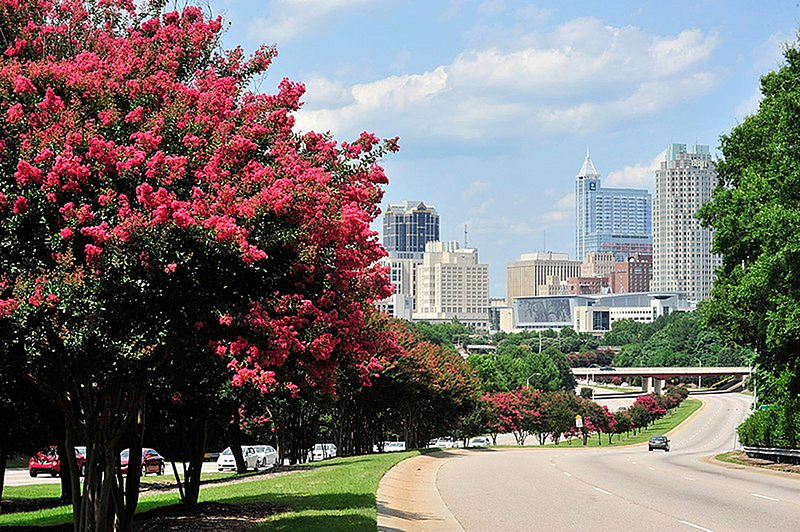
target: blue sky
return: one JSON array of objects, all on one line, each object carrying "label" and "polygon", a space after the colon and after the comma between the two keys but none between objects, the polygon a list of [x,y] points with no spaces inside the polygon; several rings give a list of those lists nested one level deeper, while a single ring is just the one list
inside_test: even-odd
[{"label": "blue sky", "polygon": [[298,130],[331,131],[338,140],[353,140],[364,130],[386,137],[399,136],[401,151],[383,161],[390,181],[383,203],[412,199],[435,205],[441,216],[441,239],[463,241],[466,224],[469,246],[478,248],[481,262],[490,264],[490,295],[505,296],[505,266],[523,253],[545,250],[574,253],[574,180],[588,148],[604,185],[653,189],[655,168],[669,142],[718,146],[720,137],[758,107],[760,76],[781,64],[783,44],[794,41],[800,18],[800,8],[795,1],[746,2],[717,0],[625,2],[518,2],[507,0],[448,0],[406,1],[366,0],[209,0],[211,11],[231,23],[222,43],[226,49],[238,45],[251,52],[261,44],[276,44],[279,56],[256,90],[272,92],[283,77],[306,83],[305,105],[298,117]]}]

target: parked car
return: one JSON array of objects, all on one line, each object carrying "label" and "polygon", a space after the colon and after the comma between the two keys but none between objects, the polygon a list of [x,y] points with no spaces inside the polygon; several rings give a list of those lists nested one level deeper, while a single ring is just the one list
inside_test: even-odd
[{"label": "parked car", "polygon": [[459,442],[455,441],[450,437],[441,437],[434,441],[433,447],[439,447],[444,449],[451,448],[455,448],[460,447]]},{"label": "parked car", "polygon": [[487,437],[480,436],[482,437],[476,437],[471,439],[469,443],[469,447],[487,447],[490,443],[490,439]]},{"label": "parked car", "polygon": [[270,466],[271,467],[275,465],[277,461],[277,451],[272,446],[268,445],[254,445],[253,448],[255,450],[258,457],[258,461],[259,467],[266,468],[264,467]]},{"label": "parked car", "polygon": [[308,453],[308,461],[318,461],[338,456],[337,455],[337,447],[332,443],[317,443]]},{"label": "parked car", "polygon": [[[30,458],[28,463],[29,473],[30,477],[36,477],[41,473],[46,473],[53,477],[60,476],[61,463],[56,446],[48,446]],[[86,447],[74,447],[80,476],[85,476],[86,468],[85,462],[86,458]]]},{"label": "parked car", "polygon": [[648,450],[652,451],[655,449],[662,449],[666,452],[670,452],[670,440],[666,436],[660,435],[650,437],[648,444]]},{"label": "parked car", "polygon": [[406,445],[404,441],[385,441],[378,445],[373,445],[373,452],[397,452],[406,450]]},{"label": "parked car", "polygon": [[[157,475],[163,475],[165,471],[165,459],[155,450],[151,448],[142,448],[141,471],[141,475],[144,476],[149,473],[154,473]],[[123,475],[127,474],[129,462],[130,449],[124,449],[120,455],[120,470]]]},{"label": "parked car", "polygon": [[[232,451],[230,447],[227,447],[219,456],[217,460],[217,467],[220,472],[226,469],[236,470],[236,462]],[[250,469],[257,470],[260,462],[258,454],[253,446],[241,446],[246,469]]]}]

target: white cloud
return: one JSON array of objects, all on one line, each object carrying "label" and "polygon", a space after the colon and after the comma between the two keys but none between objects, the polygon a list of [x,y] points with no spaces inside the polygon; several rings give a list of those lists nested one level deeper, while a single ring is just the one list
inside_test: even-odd
[{"label": "white cloud", "polygon": [[484,0],[479,6],[479,13],[486,15],[495,15],[504,12],[506,8],[504,0]]},{"label": "white cloud", "polygon": [[705,34],[698,30],[686,30],[671,36],[650,35],[634,27],[615,28],[604,25],[596,18],[582,18],[567,22],[548,33],[528,33],[517,47],[499,46],[462,52],[450,63],[426,72],[406,74],[354,85],[350,89],[349,101],[340,105],[316,105],[314,87],[310,87],[306,97],[309,107],[299,114],[298,126],[302,129],[330,130],[339,135],[352,135],[361,123],[385,124],[401,136],[425,134],[451,138],[482,139],[499,132],[509,138],[521,138],[527,135],[545,136],[562,133],[586,134],[651,116],[686,100],[707,94],[718,83],[718,74],[703,67],[718,43],[716,34]]},{"label": "white cloud", "polygon": [[735,111],[735,116],[740,123],[744,118],[757,112],[763,96],[759,87],[750,97],[744,100],[737,105]]},{"label": "white cloud", "polygon": [[607,186],[617,187],[653,189],[655,185],[655,172],[660,167],[660,163],[665,160],[667,150],[663,150],[649,162],[625,166],[623,169],[611,172],[605,182]]},{"label": "white cloud", "polygon": [[491,185],[488,181],[477,180],[472,182],[466,187],[462,193],[462,199],[469,199],[474,198],[482,195],[486,191],[490,189]]},{"label": "white cloud", "polygon": [[373,3],[376,0],[273,0],[266,3],[264,10],[269,16],[252,19],[248,27],[248,35],[257,42],[274,42],[281,43],[317,30],[321,26],[330,22],[331,18],[342,12]]},{"label": "white cloud", "polygon": [[575,196],[574,191],[560,198],[556,203],[554,207],[560,210],[568,210],[574,213],[575,203]]}]

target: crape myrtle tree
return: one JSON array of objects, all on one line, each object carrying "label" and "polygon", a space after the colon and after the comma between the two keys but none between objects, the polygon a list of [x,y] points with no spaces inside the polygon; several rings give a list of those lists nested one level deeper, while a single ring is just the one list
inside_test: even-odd
[{"label": "crape myrtle tree", "polygon": [[299,109],[303,86],[284,80],[274,95],[253,94],[245,90],[253,76],[264,73],[276,52],[264,47],[247,59],[240,50],[218,52],[221,19],[207,20],[197,7],[162,14],[163,0],[136,7],[128,0],[0,0],[0,121],[0,316],[23,340],[25,360],[20,371],[50,395],[65,416],[65,448],[71,448],[80,429],[88,448],[87,474],[81,494],[73,452],[67,455],[74,485],[75,528],[85,530],[129,529],[138,498],[138,467],[125,479],[117,470],[120,449],[130,447],[133,464],[141,453],[149,375],[177,357],[191,365],[194,358],[224,357],[234,385],[251,384],[264,393],[285,391],[290,397],[303,387],[332,391],[338,366],[367,366],[377,338],[366,331],[362,308],[391,291],[385,273],[374,265],[383,252],[369,225],[376,215],[386,177],[376,160],[397,145],[365,133],[353,143],[337,143],[326,135],[293,133],[293,112]]},{"label": "crape myrtle tree", "polygon": [[800,179],[800,51],[796,42],[785,46],[783,66],[761,77],[762,98],[757,112],[747,117],[727,134],[721,136],[722,159],[717,162],[718,184],[711,201],[700,210],[699,217],[714,233],[713,251],[722,256],[722,266],[717,270],[711,299],[701,306],[701,312],[722,337],[732,343],[749,346],[756,350],[756,366],[777,378],[783,371],[790,375],[787,382],[792,397],[797,397],[800,391],[800,275]]}]

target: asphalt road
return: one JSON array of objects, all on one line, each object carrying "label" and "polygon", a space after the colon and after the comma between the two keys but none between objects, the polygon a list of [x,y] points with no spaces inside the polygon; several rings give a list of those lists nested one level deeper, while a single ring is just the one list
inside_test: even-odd
[{"label": "asphalt road", "polygon": [[735,394],[702,397],[706,405],[694,417],[671,435],[672,450],[648,452],[646,445],[604,449],[559,449],[535,448],[509,452],[486,451],[461,455],[445,462],[438,471],[437,486],[443,501],[466,531],[563,530],[619,531],[624,530],[787,531],[800,530],[800,479],[731,465],[723,466],[707,462],[708,457],[735,448],[735,426],[746,417],[750,398]]}]

